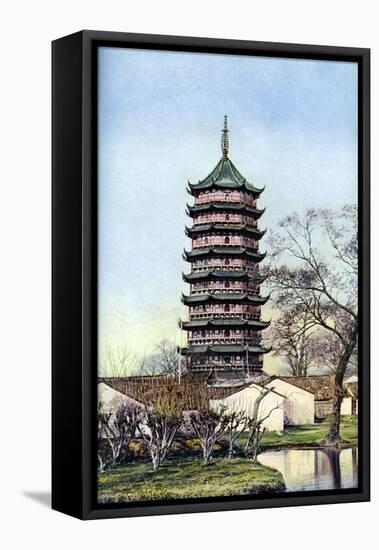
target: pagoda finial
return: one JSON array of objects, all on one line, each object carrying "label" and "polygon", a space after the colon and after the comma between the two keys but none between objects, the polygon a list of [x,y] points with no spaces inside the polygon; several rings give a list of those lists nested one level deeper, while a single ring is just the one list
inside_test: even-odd
[{"label": "pagoda finial", "polygon": [[229,140],[228,135],[229,129],[228,131],[227,115],[225,115],[224,118],[224,126],[222,132],[221,148],[222,152],[222,156],[224,159],[228,159],[229,145]]}]

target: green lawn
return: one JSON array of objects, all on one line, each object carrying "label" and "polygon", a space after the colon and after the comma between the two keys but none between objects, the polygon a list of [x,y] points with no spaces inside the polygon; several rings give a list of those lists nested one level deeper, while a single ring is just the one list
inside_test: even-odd
[{"label": "green lawn", "polygon": [[277,471],[259,464],[254,464],[251,460],[243,458],[234,458],[230,460],[223,458],[215,458],[209,465],[204,466],[201,460],[193,457],[171,457],[165,461],[157,471],[152,471],[151,462],[146,460],[131,462],[112,470],[108,470],[99,474],[98,483],[98,502],[121,502],[139,500],[147,500],[236,495],[255,494],[267,491],[281,491],[285,489],[281,474]]},{"label": "green lawn", "polygon": [[[282,433],[270,432],[266,433],[262,439],[262,448],[303,445],[316,446],[325,436],[328,430],[329,423],[326,419],[323,423],[313,424],[297,427],[286,428]],[[343,444],[348,445],[357,445],[357,438],[358,434],[357,427],[357,416],[344,416],[341,423],[341,433],[343,440]],[[239,445],[242,446],[246,440],[248,434],[242,434],[238,441]]]}]

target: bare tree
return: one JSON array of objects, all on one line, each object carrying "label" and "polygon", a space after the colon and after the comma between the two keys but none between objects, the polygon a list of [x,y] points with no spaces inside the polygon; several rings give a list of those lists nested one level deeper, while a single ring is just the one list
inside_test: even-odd
[{"label": "bare tree", "polygon": [[226,438],[228,442],[228,457],[232,458],[235,453],[235,445],[237,440],[242,433],[246,431],[249,425],[249,419],[244,412],[241,411],[239,412],[234,411],[229,413],[224,413],[225,418],[227,419]]},{"label": "bare tree", "polygon": [[[312,340],[312,351],[317,359],[317,365],[320,370],[324,372],[331,372],[336,374],[336,367],[338,367],[339,359],[343,351],[341,341],[328,331],[320,329]],[[357,344],[351,355],[346,369],[345,374],[356,374],[357,370],[357,360],[358,346]]]},{"label": "bare tree", "polygon": [[168,340],[162,340],[155,348],[153,353],[150,354],[137,361],[133,373],[148,376],[153,376],[163,374],[169,374],[176,375],[179,370],[179,361],[180,357],[175,344]]},{"label": "bare tree", "polygon": [[103,409],[103,404],[100,400],[98,403],[97,420],[97,454],[98,468],[100,471],[104,470],[109,461],[107,447],[104,440],[106,439],[104,428],[109,419],[104,417],[105,413]]},{"label": "bare tree", "polygon": [[267,428],[263,426],[263,422],[251,419],[249,423],[249,434],[248,439],[245,446],[245,454],[252,458],[253,462],[256,462],[261,442],[261,440],[266,432]]},{"label": "bare tree", "polygon": [[285,358],[288,369],[293,376],[307,376],[309,369],[315,366],[317,348],[313,347],[314,335],[314,328],[316,324],[310,315],[307,310],[291,307],[282,310],[282,316],[277,320],[272,322],[269,331],[265,335],[265,339],[271,347],[275,355]]},{"label": "bare tree", "polygon": [[205,408],[190,413],[190,422],[195,433],[199,440],[202,449],[203,461],[205,465],[209,462],[214,446],[221,438],[227,430],[229,421],[226,415],[225,417],[222,409],[218,412],[214,411],[209,408]]},{"label": "bare tree", "polygon": [[177,374],[179,366],[179,356],[176,345],[172,343],[167,340],[162,340],[156,348],[157,356],[157,360],[159,372],[163,374]]},{"label": "bare tree", "polygon": [[100,452],[99,463],[101,470],[107,465],[106,452],[101,444],[105,439],[110,451],[110,464],[113,468],[125,460],[129,443],[135,436],[138,425],[143,420],[144,414],[142,408],[132,403],[124,402],[115,404],[115,408],[109,408],[109,410],[105,410],[103,404],[99,402],[98,413],[98,448]]},{"label": "bare tree", "polygon": [[125,346],[114,348],[107,346],[103,357],[100,363],[100,370],[99,374],[103,377],[110,378],[116,378],[128,376],[135,373],[136,370],[141,369],[141,366],[135,355],[129,352],[127,347]]},{"label": "bare tree", "polygon": [[[272,265],[269,271],[271,285],[276,294],[277,305],[284,307],[297,307],[307,312],[315,324],[329,332],[338,350],[335,368],[335,390],[328,434],[323,441],[323,445],[336,445],[341,441],[340,430],[340,410],[344,394],[342,385],[345,372],[357,346],[358,330],[358,305],[357,278],[358,274],[357,247],[357,210],[355,206],[345,206],[340,214],[327,210],[308,210],[303,220],[297,215],[289,216],[280,223],[281,233],[271,238],[272,258]],[[286,263],[279,263],[284,254]]]},{"label": "bare tree", "polygon": [[282,406],[282,404],[278,403],[268,410],[261,414],[261,404],[263,400],[270,392],[275,390],[272,388],[262,387],[259,395],[255,401],[252,413],[248,416],[247,425],[247,429],[249,433],[245,446],[245,454],[251,458],[252,458],[253,462],[256,462],[262,438],[268,429],[265,425],[265,421],[270,417],[273,412]]},{"label": "bare tree", "polygon": [[147,445],[151,458],[154,471],[160,466],[167,456],[169,450],[174,440],[176,434],[182,423],[183,406],[178,397],[175,383],[166,382],[155,388],[154,403],[148,406],[145,415],[145,421],[143,425],[139,425],[138,430],[143,440]]}]

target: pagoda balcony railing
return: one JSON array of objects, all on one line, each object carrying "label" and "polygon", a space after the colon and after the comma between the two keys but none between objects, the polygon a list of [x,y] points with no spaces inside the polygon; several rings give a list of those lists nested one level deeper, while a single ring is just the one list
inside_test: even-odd
[{"label": "pagoda balcony railing", "polygon": [[260,345],[261,342],[252,338],[248,339],[247,338],[227,337],[222,337],[216,336],[214,337],[192,337],[188,338],[188,343],[191,344],[202,345],[206,345],[213,344],[211,345],[223,344],[227,344],[250,345]]},{"label": "pagoda balcony railing", "polygon": [[202,358],[198,360],[190,359],[193,365],[203,365],[208,367],[215,366],[224,365],[226,364],[230,366],[242,366],[240,367],[248,366],[250,367],[259,365],[256,360],[249,361],[247,362],[245,356],[243,359],[237,360],[232,357],[225,357],[219,360],[211,359],[207,360],[206,358]]},{"label": "pagoda balcony railing", "polygon": [[226,288],[212,289],[211,288],[205,289],[191,289],[191,295],[213,294],[216,295],[219,293],[224,294],[242,294],[259,295],[259,290],[255,289],[253,290],[249,289],[233,288]]},{"label": "pagoda balcony railing", "polygon": [[205,248],[214,247],[230,248],[231,249],[236,248],[234,249],[245,248],[252,252],[259,253],[259,249],[258,246],[249,243],[242,239],[241,242],[235,243],[216,242],[200,243],[196,242],[196,240],[192,240],[193,244],[192,250],[197,250]]},{"label": "pagoda balcony railing", "polygon": [[215,271],[219,270],[224,271],[245,271],[249,274],[253,275],[256,274],[256,264],[249,265],[248,263],[242,264],[235,265],[213,264],[207,265],[208,264],[202,265],[192,264],[192,272],[211,271]]},{"label": "pagoda balcony railing", "polygon": [[257,229],[257,223],[254,219],[249,220],[243,219],[235,220],[227,219],[220,217],[211,217],[211,215],[208,219],[204,219],[200,220],[199,218],[195,218],[194,223],[194,227],[199,228],[212,224],[220,224],[229,226],[233,227],[234,226],[246,225],[248,227],[252,228]]},{"label": "pagoda balcony railing", "polygon": [[226,319],[249,320],[260,320],[260,314],[243,314],[227,312],[223,313],[190,313],[190,320],[201,319],[209,319],[209,320],[221,318]]},{"label": "pagoda balcony railing", "polygon": [[228,204],[229,203],[238,204],[242,207],[247,205],[256,208],[256,200],[240,192],[235,194],[219,192],[214,193],[205,193],[198,196],[195,202],[195,205],[207,204],[215,202]]},{"label": "pagoda balcony railing", "polygon": [[238,360],[232,357],[225,357],[219,360],[202,358],[198,360],[194,359],[190,359],[190,363],[195,366],[198,365],[203,365],[208,367],[224,365],[244,367],[245,366],[253,367],[259,365],[256,360],[246,361],[246,356],[242,359]]}]

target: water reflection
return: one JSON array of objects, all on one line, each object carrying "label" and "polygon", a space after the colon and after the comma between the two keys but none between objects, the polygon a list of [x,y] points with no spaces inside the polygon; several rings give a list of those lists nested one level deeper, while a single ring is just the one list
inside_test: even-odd
[{"label": "water reflection", "polygon": [[282,473],[288,491],[320,490],[331,489],[352,488],[357,487],[358,481],[358,449],[355,447],[347,449],[340,449],[332,448],[303,450],[299,449],[293,449],[265,452],[259,455],[258,459],[261,464],[275,468]]}]

